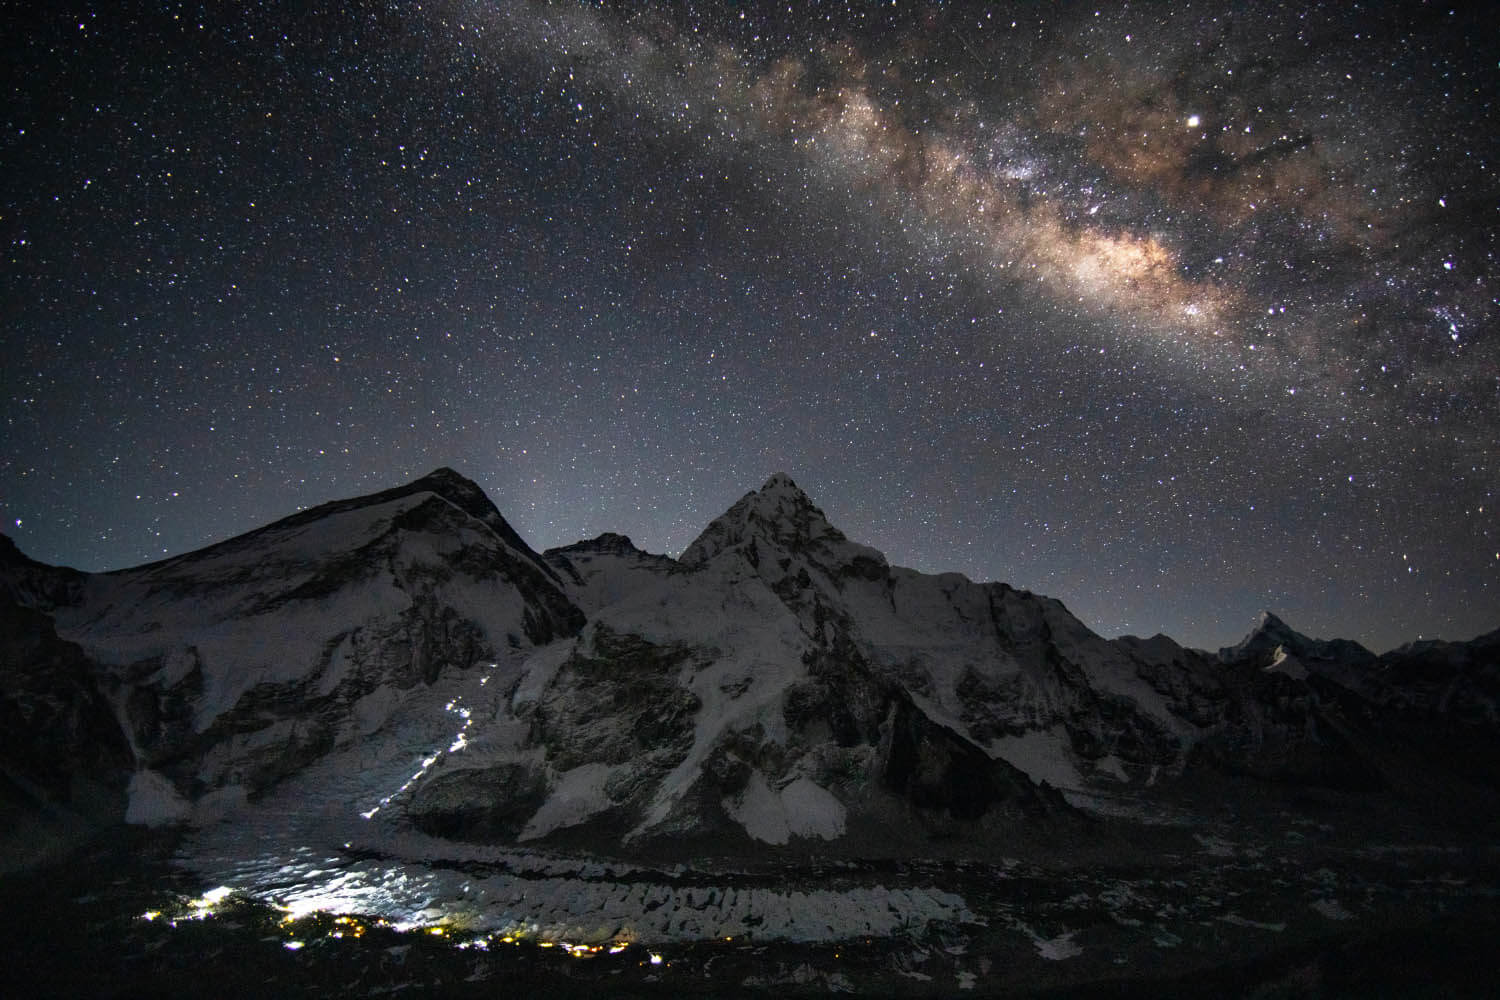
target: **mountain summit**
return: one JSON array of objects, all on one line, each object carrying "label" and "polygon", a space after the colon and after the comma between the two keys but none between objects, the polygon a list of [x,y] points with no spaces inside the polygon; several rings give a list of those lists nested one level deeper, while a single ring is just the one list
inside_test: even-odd
[{"label": "mountain summit", "polygon": [[697,568],[727,553],[734,552],[757,568],[763,555],[779,561],[795,556],[832,571],[862,562],[870,569],[887,565],[884,556],[879,551],[849,541],[786,473],[773,474],[759,490],[748,493],[712,523],[684,551],[678,560],[686,567]]},{"label": "mountain summit", "polygon": [[1220,649],[1218,657],[1221,662],[1242,664],[1253,663],[1264,668],[1280,656],[1292,656],[1304,662],[1319,662],[1330,670],[1358,670],[1374,663],[1376,656],[1357,642],[1343,639],[1313,639],[1296,631],[1270,611],[1262,611],[1252,629],[1238,644]]}]

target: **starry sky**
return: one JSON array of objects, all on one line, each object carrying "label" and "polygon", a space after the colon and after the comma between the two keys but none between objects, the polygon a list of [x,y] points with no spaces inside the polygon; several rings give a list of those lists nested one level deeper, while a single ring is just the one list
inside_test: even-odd
[{"label": "starry sky", "polygon": [[1157,633],[1210,649],[1237,640],[1267,608],[1306,634],[1355,638],[1378,650],[1421,636],[1464,639],[1500,626],[1500,183],[1500,42],[1481,5],[1401,4],[534,3],[143,4],[11,5],[0,46],[0,383],[0,528],[35,559],[100,571],[202,547],[315,503],[393,486],[445,464],[475,479],[538,550],[613,529],[649,550],[678,554],[710,520],[775,471],[787,471],[846,533],[921,571],[957,571],[1054,595],[1102,635]]}]

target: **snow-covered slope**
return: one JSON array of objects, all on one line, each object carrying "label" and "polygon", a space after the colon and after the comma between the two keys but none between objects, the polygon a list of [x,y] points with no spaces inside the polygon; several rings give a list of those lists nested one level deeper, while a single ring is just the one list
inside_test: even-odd
[{"label": "snow-covered slope", "polygon": [[[756,544],[772,558],[816,535],[824,564],[859,558],[884,567],[878,553],[846,542],[782,476],[711,525],[681,562],[642,553],[617,535],[548,552],[546,558],[572,580],[574,599],[591,610],[591,624],[573,644],[542,651],[526,663],[509,706],[510,716],[526,725],[495,725],[510,735],[463,759],[453,757],[409,806],[424,827],[474,837],[623,839],[626,843],[712,839],[721,851],[800,842],[831,844],[844,840],[880,851],[878,829],[893,843],[924,837],[938,827],[1065,813],[1062,803],[921,707],[906,687],[881,673],[832,621],[819,623],[819,597],[766,578],[740,554]],[[536,811],[497,817],[482,791],[502,782],[526,789]]]},{"label": "snow-covered slope", "polygon": [[1196,735],[1115,647],[1091,632],[1059,602],[1000,584],[977,584],[958,574],[929,575],[889,565],[881,552],[849,541],[787,476],[778,474],[719,518],[685,551],[682,562],[690,567],[730,562],[764,582],[821,646],[843,644],[858,651],[878,676],[907,690],[928,715],[1038,779],[1066,787],[1081,785],[1099,774],[1116,783],[1121,773],[1142,777],[1154,768],[1179,766]]},{"label": "snow-covered slope", "polygon": [[[524,666],[508,714],[486,752],[446,759],[411,801],[412,815],[427,828],[461,836],[533,839],[593,835],[643,842],[669,837],[769,843],[850,841],[868,846],[874,829],[889,839],[982,832],[986,824],[1066,814],[1056,790],[1140,785],[1183,767],[1202,730],[1128,653],[1094,635],[1054,600],[952,574],[933,576],[891,566],[880,552],[847,539],[788,477],[778,473],[710,524],[677,561],[640,552],[621,536],[606,536],[545,554],[592,621],[567,648],[543,650]],[[502,785],[524,790],[525,809],[496,811],[486,790]]]},{"label": "snow-covered slope", "polygon": [[[1380,784],[1379,771],[1346,736],[1349,714],[1325,674],[1358,667],[1369,654],[1353,643],[1309,641],[1268,615],[1247,640],[1217,660],[1167,639],[1103,641],[1055,600],[954,574],[928,575],[890,565],[880,552],[847,539],[788,477],[778,473],[711,523],[677,560],[641,552],[622,536],[607,535],[545,554],[591,622],[576,640],[532,656],[493,726],[475,729],[484,751],[445,757],[410,800],[409,813],[425,830],[466,838],[596,844],[711,843],[720,851],[754,843],[870,851],[875,830],[887,846],[939,834],[984,841],[996,824],[1054,822],[1064,814],[1056,789],[1087,805],[1102,796],[1147,798],[1194,766],[1290,782],[1357,788]],[[493,788],[518,789],[500,809]]]},{"label": "snow-covered slope", "polygon": [[62,598],[46,604],[55,633],[95,664],[95,688],[111,710],[133,758],[130,817],[143,822],[187,818],[201,799],[222,806],[259,792],[340,744],[373,736],[412,691],[431,684],[445,670],[462,670],[579,630],[584,616],[564,595],[552,570],[518,538],[476,486],[449,470],[441,470],[401,488],[300,513],[247,535],[175,559],[114,573],[80,577]]},{"label": "snow-covered slope", "polygon": [[543,557],[567,583],[568,591],[576,604],[590,614],[626,598],[639,589],[653,587],[658,579],[680,567],[670,557],[643,552],[635,548],[627,536],[606,532],[594,539],[547,551]]}]

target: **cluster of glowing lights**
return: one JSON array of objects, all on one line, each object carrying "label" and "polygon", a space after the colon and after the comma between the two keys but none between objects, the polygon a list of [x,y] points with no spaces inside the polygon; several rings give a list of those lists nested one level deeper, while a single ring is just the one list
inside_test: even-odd
[{"label": "cluster of glowing lights", "polygon": [[[282,935],[281,947],[289,951],[299,951],[321,939],[357,940],[365,936],[372,926],[401,934],[418,934],[442,940],[459,949],[489,950],[493,945],[531,946],[582,959],[620,955],[633,946],[634,942],[620,939],[603,943],[583,943],[540,937],[525,931],[472,935],[455,926],[445,924],[403,925],[382,919],[369,920],[353,915],[334,916],[323,910],[297,912],[283,906],[278,926]],[[172,904],[142,913],[140,918],[149,922],[161,922],[175,929],[182,920],[207,920],[238,893],[230,887],[220,886],[195,898],[178,897]],[[644,967],[669,967],[670,963],[660,952],[647,951],[639,964]]]},{"label": "cluster of glowing lights", "polygon": [[168,909],[152,909],[141,914],[141,919],[150,922],[162,920],[174,928],[181,920],[202,920],[214,915],[217,909],[234,894],[234,890],[226,886],[219,886],[198,897],[182,899]]},{"label": "cluster of glowing lights", "polygon": [[[350,914],[333,917],[325,910],[299,910],[281,905],[280,928],[289,936],[281,943],[285,949],[295,951],[304,948],[314,934],[335,939],[360,939],[372,925],[401,933],[416,933],[447,940],[458,948],[487,950],[494,943],[559,950],[575,958],[590,958],[605,954],[618,955],[633,945],[628,939],[597,944],[542,938],[523,932],[469,936],[449,924],[403,925],[380,919],[370,921]],[[219,886],[195,898],[180,897],[168,906],[143,912],[140,919],[150,922],[161,921],[174,928],[182,920],[203,920],[211,917],[238,893],[229,886]],[[648,952],[643,964],[655,966],[668,964],[659,952]]]},{"label": "cluster of glowing lights", "polygon": [[[588,959],[605,955],[614,956],[621,954],[634,945],[630,940],[616,940],[605,943],[579,943],[561,939],[541,938],[522,932],[511,932],[459,937],[452,928],[443,925],[432,925],[427,927],[411,928],[410,932],[449,939],[454,946],[460,949],[488,950],[494,945],[531,946],[544,950],[561,952],[575,959]],[[660,952],[649,951],[641,964],[653,966],[670,965]]]},{"label": "cluster of glowing lights", "polygon": [[[541,949],[561,951],[574,958],[583,959],[607,955],[619,955],[632,946],[632,941],[618,940],[601,944],[577,943],[559,939],[532,938],[524,934],[505,933],[466,939],[456,943],[456,947],[486,950],[493,944],[520,946],[531,944]],[[667,964],[660,953],[648,952],[648,957],[643,964],[658,965]],[[427,929],[429,933],[440,935],[446,932],[441,926]]]},{"label": "cluster of glowing lights", "polygon": [[337,939],[348,938],[358,939],[364,935],[366,929],[364,924],[356,918],[349,916],[340,916],[334,922],[336,926],[329,936]]}]

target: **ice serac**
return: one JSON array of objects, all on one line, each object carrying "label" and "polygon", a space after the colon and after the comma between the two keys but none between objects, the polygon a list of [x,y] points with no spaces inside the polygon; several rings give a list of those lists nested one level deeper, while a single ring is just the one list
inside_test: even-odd
[{"label": "ice serac", "polygon": [[[134,569],[38,583],[36,570],[10,562],[5,591],[86,662],[87,691],[72,698],[106,733],[112,724],[123,738],[132,771],[130,816],[158,816],[148,802],[181,801],[183,815],[204,800],[220,805],[259,794],[339,747],[375,736],[419,692],[445,676],[577,633],[585,617],[568,599],[555,572],[518,537],[476,485],[451,470],[442,469],[399,488],[317,507],[208,548]],[[20,704],[56,698],[36,676],[11,673],[25,689],[11,699]]]}]

